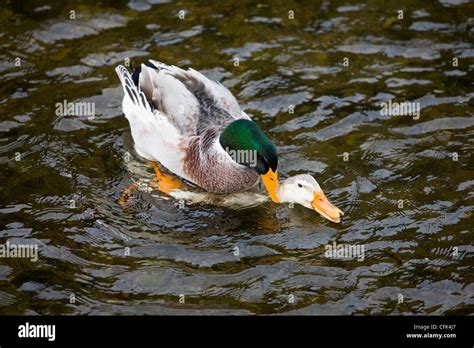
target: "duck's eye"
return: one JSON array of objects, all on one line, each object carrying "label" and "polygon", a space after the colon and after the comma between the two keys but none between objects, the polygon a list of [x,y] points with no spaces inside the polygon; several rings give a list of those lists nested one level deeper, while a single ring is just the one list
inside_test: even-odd
[{"label": "duck's eye", "polygon": [[302,188],[304,186],[302,184],[298,183],[298,187]]}]

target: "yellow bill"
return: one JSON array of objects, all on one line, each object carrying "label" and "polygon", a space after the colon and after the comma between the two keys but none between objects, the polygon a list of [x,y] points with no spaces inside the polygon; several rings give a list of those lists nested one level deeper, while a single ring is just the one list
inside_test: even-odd
[{"label": "yellow bill", "polygon": [[273,202],[278,203],[279,203],[279,201],[277,193],[278,184],[279,184],[278,180],[278,176],[277,169],[274,173],[271,167],[266,174],[262,174],[261,177],[265,187],[267,190]]}]

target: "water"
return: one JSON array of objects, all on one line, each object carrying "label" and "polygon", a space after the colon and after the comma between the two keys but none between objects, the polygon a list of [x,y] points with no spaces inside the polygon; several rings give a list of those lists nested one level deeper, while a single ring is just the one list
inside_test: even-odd
[{"label": "water", "polygon": [[[156,1],[105,1],[99,2],[8,2],[0,8],[0,65],[0,138],[1,188],[0,243],[39,244],[38,262],[20,258],[0,258],[0,314],[466,314],[474,312],[473,256],[474,162],[474,91],[472,81],[474,62],[472,3],[460,0],[388,2],[316,1],[301,3],[275,1],[273,5],[223,1],[214,4]],[[283,177],[308,172],[315,176],[333,202],[347,213],[340,224],[331,223],[306,208],[265,203],[239,211],[210,203],[180,206],[175,200],[141,190],[134,194],[128,208],[117,203],[123,190],[138,179],[123,157],[131,153],[130,163],[143,167],[145,180],[154,174],[133,151],[129,126],[121,111],[122,91],[113,68],[128,58],[134,66],[149,58],[180,66],[191,66],[230,88],[244,108],[274,140],[280,152],[280,172]],[[419,102],[420,118],[380,115],[380,103],[392,100]],[[325,245],[334,243],[365,246],[364,260],[326,258]],[[56,102],[94,102],[96,118],[56,115]],[[178,19],[179,10],[185,10],[184,20]],[[294,10],[294,20],[288,19],[288,10]],[[404,10],[402,21],[397,18],[399,9]]]}]

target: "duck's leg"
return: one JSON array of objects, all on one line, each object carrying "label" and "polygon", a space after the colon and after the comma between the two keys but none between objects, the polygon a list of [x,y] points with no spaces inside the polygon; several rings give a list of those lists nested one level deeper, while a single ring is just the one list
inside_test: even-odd
[{"label": "duck's leg", "polygon": [[155,173],[155,177],[153,178],[154,182],[150,182],[148,185],[154,189],[157,189],[164,193],[169,194],[172,190],[177,189],[181,187],[181,181],[178,179],[169,175],[164,174],[160,171],[156,162],[150,161],[147,163],[154,169]]}]

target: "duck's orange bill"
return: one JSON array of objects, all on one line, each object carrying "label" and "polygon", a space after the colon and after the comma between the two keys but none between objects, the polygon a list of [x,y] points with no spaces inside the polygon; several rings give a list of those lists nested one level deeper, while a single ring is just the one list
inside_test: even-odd
[{"label": "duck's orange bill", "polygon": [[327,219],[333,222],[338,223],[340,222],[340,216],[345,214],[339,209],[330,202],[322,191],[319,193],[314,193],[314,198],[312,202],[312,206],[314,210]]},{"label": "duck's orange bill", "polygon": [[279,182],[278,181],[278,176],[277,169],[274,173],[271,167],[266,174],[262,174],[261,177],[265,187],[267,190],[273,202],[278,203],[279,203],[279,200],[277,194],[277,190]]}]

